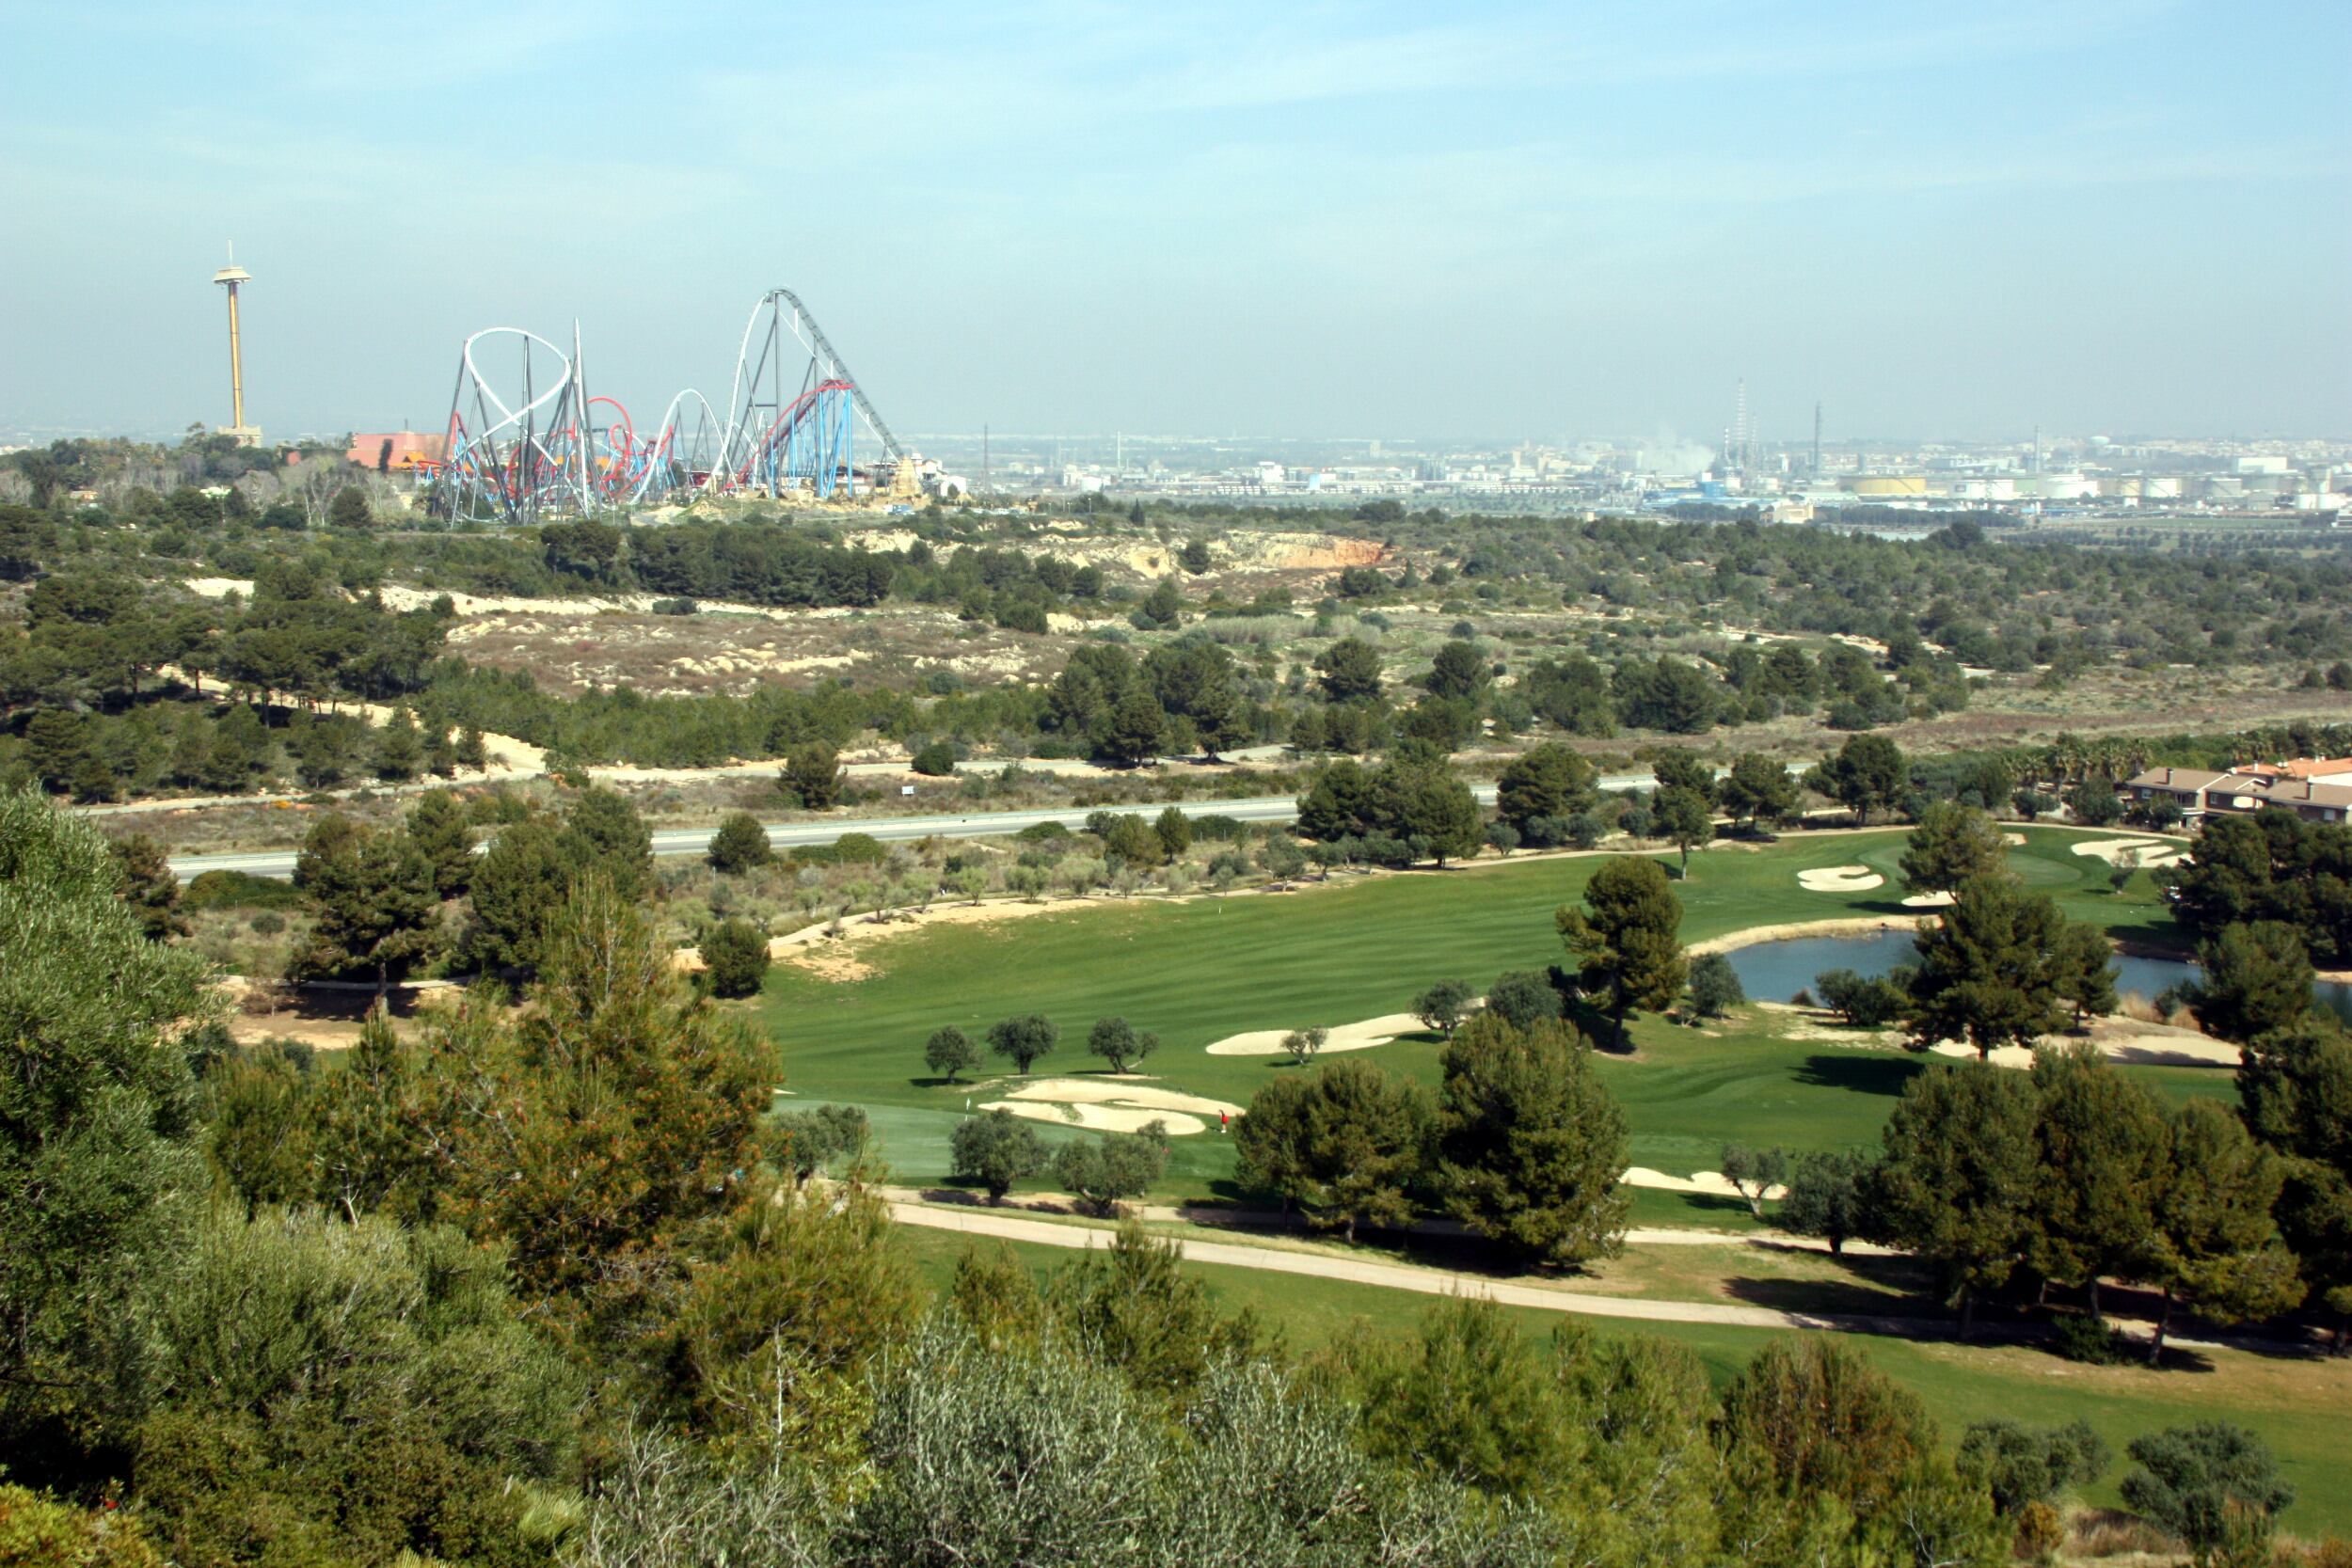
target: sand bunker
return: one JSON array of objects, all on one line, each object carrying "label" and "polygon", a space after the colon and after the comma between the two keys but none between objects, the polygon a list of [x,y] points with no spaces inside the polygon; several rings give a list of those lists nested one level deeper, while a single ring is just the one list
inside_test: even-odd
[{"label": "sand bunker", "polygon": [[[2171,1066],[2236,1069],[2242,1061],[2238,1047],[2217,1041],[2185,1038],[2169,1035],[2150,1035],[2099,1041],[2101,1053],[2109,1060],[2129,1065]],[[2029,1070],[2035,1053],[2026,1048],[2011,1046],[1995,1049],[1988,1059],[1992,1066]],[[1963,1060],[1977,1059],[1978,1052],[1963,1041],[1943,1041],[1931,1048],[1935,1054]]]},{"label": "sand bunker", "polygon": [[1884,879],[1865,865],[1854,864],[1804,870],[1797,874],[1798,884],[1804,890],[1824,893],[1843,893],[1867,891],[1883,885]]},{"label": "sand bunker", "polygon": [[981,1110],[1006,1110],[1016,1116],[1044,1123],[1107,1132],[1135,1132],[1156,1120],[1169,1136],[1196,1135],[1206,1131],[1206,1125],[1200,1118],[1182,1113],[1088,1104],[1067,1105],[1056,1102],[999,1101],[982,1103]]},{"label": "sand bunker", "polygon": [[1241,1115],[1244,1107],[1208,1098],[1137,1085],[1074,1079],[1044,1079],[1022,1084],[1005,1099],[985,1102],[981,1109],[1002,1109],[1041,1122],[1104,1131],[1134,1132],[1157,1119],[1170,1135],[1194,1135],[1207,1131],[1207,1118]]},{"label": "sand bunker", "polygon": [[2026,843],[2026,838],[2023,833],[2015,832],[2003,832],[2002,839],[2004,844],[2012,847],[2021,847]]},{"label": "sand bunker", "polygon": [[1900,901],[1907,907],[1922,909],[1944,908],[1955,902],[1955,895],[1947,889],[1929,893],[1907,895]]},{"label": "sand bunker", "polygon": [[[1331,1028],[1321,1052],[1325,1053],[1359,1050],[1386,1044],[1404,1035],[1420,1031],[1426,1027],[1417,1015],[1398,1012]],[[1286,1053],[1282,1042],[1289,1030],[1276,1029],[1246,1032],[1218,1040],[1205,1048],[1208,1053],[1216,1055],[1279,1055]]]},{"label": "sand bunker", "polygon": [[2169,841],[2153,839],[2116,838],[2075,843],[2072,847],[2074,854],[2102,859],[2112,864],[2120,864],[2124,855],[2131,854],[2141,868],[2153,868],[2169,865],[2183,859],[2185,853],[2184,847]]},{"label": "sand bunker", "polygon": [[[1675,1177],[1650,1168],[1629,1167],[1620,1180],[1623,1184],[1642,1188],[1708,1196],[1745,1198],[1721,1172],[1699,1171],[1687,1178]],[[1767,1189],[1764,1195],[1767,1199],[1776,1200],[1787,1196],[1786,1187],[1776,1185]]]}]

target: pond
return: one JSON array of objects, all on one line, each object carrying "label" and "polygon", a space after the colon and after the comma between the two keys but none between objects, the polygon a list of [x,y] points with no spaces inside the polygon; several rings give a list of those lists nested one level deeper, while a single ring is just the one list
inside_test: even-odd
[{"label": "pond", "polygon": [[[1889,930],[1858,934],[1785,939],[1750,945],[1726,955],[1747,995],[1753,1000],[1786,1001],[1799,990],[1811,988],[1817,975],[1832,969],[1846,968],[1867,977],[1884,974],[1914,958],[1914,940],[1909,930]],[[2198,965],[2181,960],[2119,955],[2115,959],[2118,993],[2152,999],[2169,986],[2196,977]],[[2352,982],[2324,981],[2314,986],[2314,999],[2352,1023]]]}]

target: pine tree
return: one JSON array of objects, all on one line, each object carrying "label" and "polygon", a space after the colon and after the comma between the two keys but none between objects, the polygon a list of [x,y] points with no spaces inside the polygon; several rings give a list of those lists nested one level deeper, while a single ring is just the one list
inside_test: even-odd
[{"label": "pine tree", "polygon": [[2126,1275],[2154,1242],[2155,1204],[2174,1174],[2169,1160],[2169,1136],[2162,1109],[2142,1086],[2113,1069],[2095,1047],[2085,1044],[2040,1052],[2031,1073],[2040,1099],[2036,1124],[2033,1223],[2024,1260],[2052,1284],[2085,1288],[2093,1317],[2099,1316],[2099,1281],[2103,1275]]},{"label": "pine tree", "polygon": [[316,913],[310,944],[295,958],[299,974],[332,976],[355,972],[373,974],[380,998],[393,977],[434,948],[438,939],[439,901],[431,862],[405,832],[379,832],[332,814],[313,826],[296,861],[294,880]]},{"label": "pine tree", "polygon": [[190,934],[191,927],[180,909],[181,887],[160,845],[142,833],[111,842],[110,848],[122,879],[121,895],[138,918],[142,930],[154,941]]},{"label": "pine tree", "polygon": [[2283,1185],[2275,1212],[2317,1305],[2334,1316],[2339,1347],[2352,1323],[2352,1040],[2331,1028],[2309,1021],[2292,1029],[2273,1032],[2247,1044],[2236,1080],[2246,1124],[2259,1141],[2283,1161]]},{"label": "pine tree", "polygon": [[2001,875],[2006,865],[2006,847],[1996,825],[1984,812],[1950,801],[1937,800],[1923,808],[1900,860],[1907,892],[1917,895],[1954,891],[1972,877]]},{"label": "pine tree", "polygon": [[2065,922],[2047,895],[2029,894],[2006,877],[1977,877],[1965,881],[1935,923],[1922,929],[1915,942],[1919,962],[1912,976],[1909,1028],[1914,1048],[1924,1050],[1944,1039],[1964,1039],[1986,1058],[1997,1046],[2026,1046],[2064,1026],[2066,1017],[2057,1005],[2062,981],[2059,961]]},{"label": "pine tree", "polygon": [[407,834],[430,865],[436,893],[444,899],[461,897],[469,885],[476,862],[471,825],[464,804],[449,790],[433,790],[419,798],[405,816]]},{"label": "pine tree", "polygon": [[1974,1063],[1964,1067],[1930,1069],[1909,1082],[1883,1133],[1884,1151],[1876,1186],[1889,1237],[1895,1243],[1942,1267],[1961,1307],[1963,1335],[1967,1332],[1978,1295],[2007,1283],[2033,1237],[2038,1094],[2029,1076]]},{"label": "pine tree", "polygon": [[749,812],[735,812],[723,818],[713,835],[706,855],[710,866],[723,875],[738,875],[773,863],[774,855],[767,832]]},{"label": "pine tree", "polygon": [[2283,1246],[2273,1215],[2287,1172],[2219,1103],[2200,1097],[2182,1105],[2171,1117],[2165,1155],[2168,1176],[2154,1201],[2152,1227],[2134,1275],[2161,1289],[2165,1302],[2151,1341],[2150,1365],[2159,1364],[2175,1298],[2185,1298],[2209,1321],[2226,1324],[2272,1316],[2296,1306],[2305,1293],[2294,1256]]},{"label": "pine tree", "polygon": [[1524,1032],[1483,1013],[1462,1026],[1441,1054],[1438,1180],[1449,1209],[1475,1230],[1538,1263],[1570,1264],[1616,1254],[1630,1204],[1617,1184],[1627,1166],[1625,1115],[1593,1071],[1587,1042],[1563,1023],[1548,1020]]},{"label": "pine tree", "polygon": [[425,754],[423,742],[413,717],[406,707],[393,709],[378,735],[374,751],[374,771],[379,779],[399,784],[414,779],[423,767]]},{"label": "pine tree", "polygon": [[829,810],[839,801],[844,778],[835,749],[825,742],[814,739],[798,743],[789,753],[780,776],[781,786],[802,808],[814,811]]},{"label": "pine tree", "polygon": [[1601,995],[1621,1037],[1627,1014],[1635,1010],[1662,1011],[1678,1000],[1687,980],[1687,967],[1678,935],[1681,909],[1661,866],[1645,857],[1618,857],[1606,860],[1586,885],[1584,910],[1564,906],[1555,914],[1555,926],[1570,956],[1578,962],[1580,980],[1586,993]]},{"label": "pine tree", "polygon": [[17,1453],[54,1452],[61,1433],[96,1431],[129,1412],[118,1402],[140,1383],[139,1340],[120,1332],[147,1301],[160,1298],[205,1189],[195,1120],[188,1030],[216,1014],[203,962],[191,951],[152,942],[118,893],[118,873],[103,836],[25,790],[0,796],[0,1009],[16,1069],[0,1076],[0,1448]]}]

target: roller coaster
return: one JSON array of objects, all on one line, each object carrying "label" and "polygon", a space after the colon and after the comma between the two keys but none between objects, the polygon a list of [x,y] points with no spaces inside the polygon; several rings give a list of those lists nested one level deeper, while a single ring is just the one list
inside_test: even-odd
[{"label": "roller coaster", "polygon": [[679,391],[652,428],[641,433],[626,406],[610,396],[590,396],[577,327],[570,353],[521,327],[493,327],[472,334],[462,345],[443,460],[429,468],[428,507],[454,521],[524,525],[634,507],[683,503],[704,496],[755,494],[774,499],[845,499],[860,493],[861,475],[853,461],[855,428],[862,423],[882,454],[864,479],[868,489],[905,489],[916,461],[899,444],[798,295],[781,287],[762,294],[746,323],[723,414],[697,390]]}]

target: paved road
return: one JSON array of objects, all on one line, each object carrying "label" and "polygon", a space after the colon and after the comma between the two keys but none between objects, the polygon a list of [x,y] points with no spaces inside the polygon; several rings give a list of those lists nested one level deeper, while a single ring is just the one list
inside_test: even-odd
[{"label": "paved road", "polygon": [[[1082,829],[1090,809],[1050,808],[1026,810],[875,817],[836,816],[768,824],[770,843],[778,848],[830,844],[848,832],[864,832],[882,842],[903,842],[930,837],[962,838],[1012,834],[1038,823],[1055,822],[1073,831]],[[235,870],[267,878],[291,878],[295,856],[292,849],[174,856],[168,864],[183,880],[208,870]],[[1294,797],[1279,796],[1231,800],[1183,802],[1177,807],[1188,816],[1225,816],[1248,822],[1284,822],[1296,815]],[[663,857],[696,856],[707,850],[713,828],[660,829],[652,836],[653,854]],[[1603,788],[1647,787],[1648,775],[1627,775],[1600,780]],[[1473,793],[1481,804],[1492,804],[1496,794],[1493,785],[1473,785]]]}]

